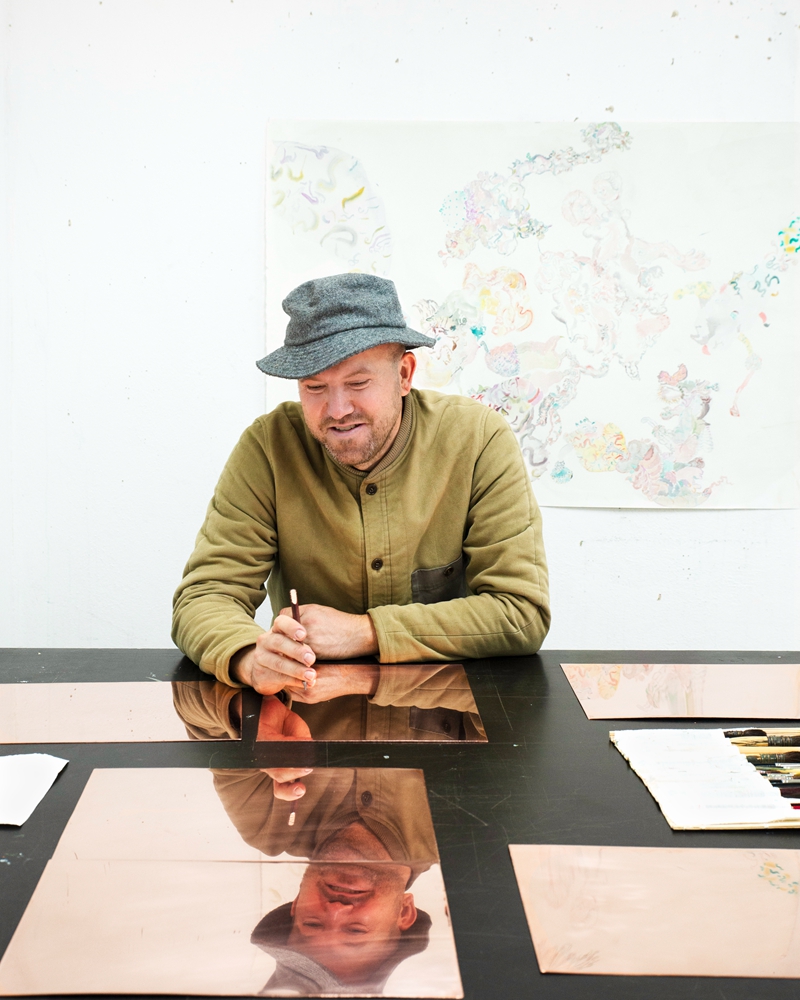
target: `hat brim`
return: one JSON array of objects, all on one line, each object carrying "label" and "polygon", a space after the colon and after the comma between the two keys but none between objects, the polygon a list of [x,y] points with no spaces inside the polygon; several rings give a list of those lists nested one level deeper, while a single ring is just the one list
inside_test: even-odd
[{"label": "hat brim", "polygon": [[434,338],[422,334],[407,327],[370,327],[345,331],[322,338],[315,342],[301,346],[282,346],[255,363],[264,374],[290,379],[306,378],[320,373],[347,359],[373,347],[388,343],[398,343],[410,349],[421,347],[433,347],[436,342]]}]

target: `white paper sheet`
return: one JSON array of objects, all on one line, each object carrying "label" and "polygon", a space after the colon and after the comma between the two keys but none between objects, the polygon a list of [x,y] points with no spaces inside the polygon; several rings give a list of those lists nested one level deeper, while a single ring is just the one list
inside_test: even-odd
[{"label": "white paper sheet", "polygon": [[20,826],[28,819],[68,761],[48,754],[34,753],[9,755],[0,757],[0,824]]}]

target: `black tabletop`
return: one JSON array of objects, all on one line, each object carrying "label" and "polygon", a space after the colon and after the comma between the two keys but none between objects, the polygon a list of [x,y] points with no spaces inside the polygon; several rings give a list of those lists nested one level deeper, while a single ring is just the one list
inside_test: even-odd
[{"label": "black tabletop", "polygon": [[[560,662],[797,662],[797,653],[712,652],[584,651],[546,651],[537,656],[469,662],[466,666],[489,743],[255,743],[256,700],[246,697],[243,741],[222,743],[24,745],[3,748],[2,753],[47,752],[71,761],[23,828],[0,826],[0,952],[4,951],[93,767],[257,767],[280,766],[412,767],[424,770],[453,924],[465,994],[471,1000],[536,996],[546,1000],[590,998],[728,1000],[795,998],[800,988],[796,980],[540,975],[507,848],[510,843],[530,843],[689,847],[798,848],[798,833],[790,831],[683,832],[670,829],[649,793],[608,739],[609,729],[674,726],[717,727],[732,720],[587,721],[560,668]],[[78,681],[188,680],[206,677],[175,650],[0,649],[0,681],[38,683]]]}]

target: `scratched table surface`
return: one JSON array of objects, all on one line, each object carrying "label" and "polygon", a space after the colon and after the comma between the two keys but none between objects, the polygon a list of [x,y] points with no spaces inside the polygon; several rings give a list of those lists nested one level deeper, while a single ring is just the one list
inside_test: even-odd
[{"label": "scratched table surface", "polygon": [[[72,744],[3,747],[0,753],[43,752],[67,758],[70,763],[23,828],[0,826],[0,954],[6,947],[93,767],[263,767],[272,766],[410,767],[424,770],[467,998],[540,997],[544,1000],[683,998],[694,1000],[752,1000],[798,997],[797,980],[540,975],[513,872],[507,845],[539,843],[685,847],[799,848],[798,834],[792,831],[672,832],[646,788],[607,738],[610,729],[672,726],[715,728],[731,720],[588,721],[559,666],[563,662],[686,662],[779,663],[797,653],[605,651],[546,651],[535,657],[475,661],[465,665],[490,742],[431,744],[256,743],[256,699],[246,692],[242,743]],[[205,676],[175,650],[0,650],[0,683],[77,681],[190,680]]]}]

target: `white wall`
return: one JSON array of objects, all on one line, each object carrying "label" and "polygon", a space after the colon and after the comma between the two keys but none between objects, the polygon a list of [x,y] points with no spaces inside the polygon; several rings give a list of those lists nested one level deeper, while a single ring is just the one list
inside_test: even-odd
[{"label": "white wall", "polygon": [[[3,299],[0,365],[0,646],[169,646],[170,599],[222,464],[242,429],[265,407],[265,382],[252,363],[263,353],[265,124],[270,117],[488,120],[797,120],[800,3],[747,0],[574,0],[560,3],[472,0],[6,0],[0,29],[5,66]],[[544,516],[555,609],[550,648],[799,649],[800,515],[795,511],[628,511],[547,509]]]}]

